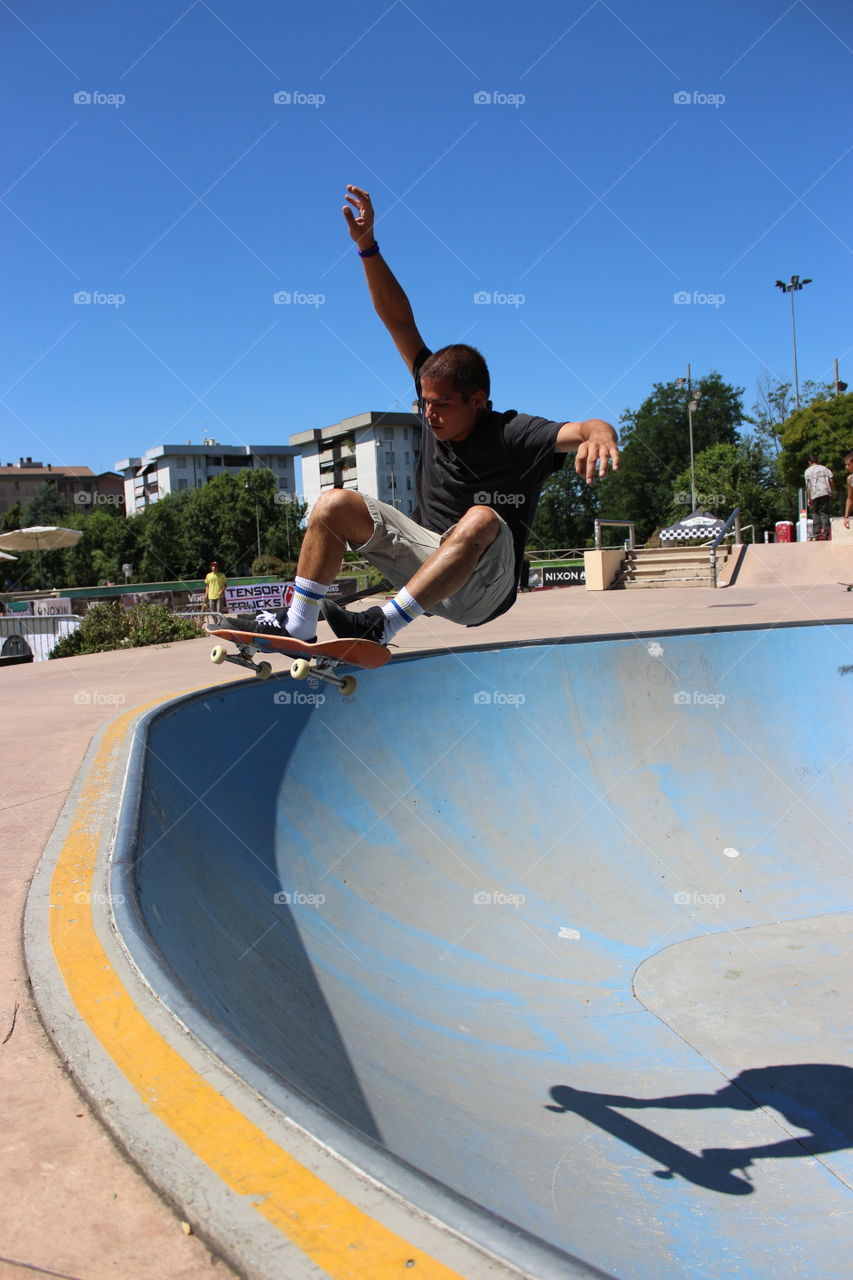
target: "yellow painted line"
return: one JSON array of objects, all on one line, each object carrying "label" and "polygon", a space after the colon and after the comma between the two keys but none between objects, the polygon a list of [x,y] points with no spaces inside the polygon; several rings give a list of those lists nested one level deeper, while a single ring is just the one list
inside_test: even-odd
[{"label": "yellow painted line", "polygon": [[462,1276],[415,1247],[350,1202],[274,1142],[192,1068],[145,1019],[114,970],[96,934],[90,904],[98,847],[112,816],[108,811],[109,795],[113,795],[125,737],[135,717],[166,699],[159,699],[123,715],[107,729],[87,776],[50,884],[50,943],[68,990],[82,1018],[150,1110],[238,1195],[256,1199],[253,1207],[335,1280],[373,1280],[413,1274],[423,1280],[465,1280]]}]

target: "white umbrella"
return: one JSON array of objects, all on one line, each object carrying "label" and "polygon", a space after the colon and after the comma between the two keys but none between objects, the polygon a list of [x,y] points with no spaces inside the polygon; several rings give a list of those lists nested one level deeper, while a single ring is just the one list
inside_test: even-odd
[{"label": "white umbrella", "polygon": [[8,549],[14,551],[50,551],[76,544],[82,536],[82,531],[54,526],[32,526],[0,534],[0,549]]},{"label": "white umbrella", "polygon": [[75,545],[82,536],[82,531],[56,526],[32,526],[0,534],[0,552],[5,548],[17,551],[35,551],[39,557],[39,581],[42,582],[41,553]]}]

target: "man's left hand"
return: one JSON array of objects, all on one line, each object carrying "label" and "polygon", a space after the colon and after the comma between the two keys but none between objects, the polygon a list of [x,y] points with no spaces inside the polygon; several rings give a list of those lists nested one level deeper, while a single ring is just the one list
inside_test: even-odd
[{"label": "man's left hand", "polygon": [[576,473],[584,478],[590,486],[598,478],[603,478],[610,462],[613,471],[618,470],[619,458],[618,441],[611,427],[592,427],[588,438],[577,447],[575,466]]}]

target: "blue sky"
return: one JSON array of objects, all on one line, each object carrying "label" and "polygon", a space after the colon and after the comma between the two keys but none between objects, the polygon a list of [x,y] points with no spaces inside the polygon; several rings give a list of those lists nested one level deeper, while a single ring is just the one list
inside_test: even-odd
[{"label": "blue sky", "polygon": [[152,0],[144,6],[4,2],[0,6],[4,52],[2,172],[5,297],[0,378],[0,462],[26,457],[101,469],[164,442],[286,443],[291,434],[363,411],[410,406],[412,384],[371,307],[340,210],[347,182],[365,186],[374,196],[382,251],[408,293],[424,338],[432,347],[463,339],[481,347],[492,369],[494,405],[557,418],[618,417],[641,402],[655,382],[716,369],[753,403],[759,375],[792,378],[790,304],[772,282],[795,273],[815,281],[796,297],[800,378],[831,379],[833,357],[851,375],[851,82],[853,78],[853,9],[846,0],[607,1],[385,0],[372,4]]}]

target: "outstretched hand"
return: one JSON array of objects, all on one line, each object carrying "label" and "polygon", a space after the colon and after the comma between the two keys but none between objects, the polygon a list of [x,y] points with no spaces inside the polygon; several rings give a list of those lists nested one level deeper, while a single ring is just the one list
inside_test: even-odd
[{"label": "outstretched hand", "polygon": [[575,465],[576,473],[586,480],[587,485],[592,485],[596,478],[602,478],[606,475],[609,463],[614,471],[618,470],[619,456],[618,444],[611,427],[607,432],[594,430],[588,439],[579,445],[576,452]]},{"label": "outstretched hand", "polygon": [[342,209],[351,237],[360,248],[369,248],[374,242],[374,211],[368,192],[353,185],[347,185],[346,203]]}]

